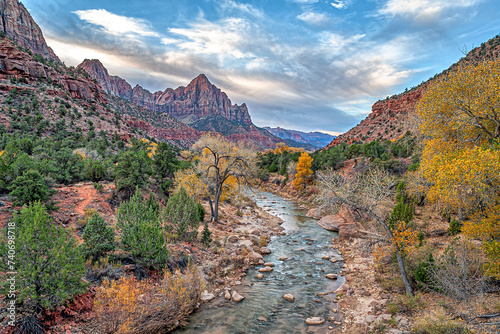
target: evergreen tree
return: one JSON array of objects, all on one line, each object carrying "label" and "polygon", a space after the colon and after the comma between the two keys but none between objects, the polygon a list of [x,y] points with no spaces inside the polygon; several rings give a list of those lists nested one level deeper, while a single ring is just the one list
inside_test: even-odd
[{"label": "evergreen tree", "polygon": [[163,268],[168,259],[168,251],[166,247],[165,239],[159,221],[159,205],[151,195],[149,199],[143,198],[139,189],[136,189],[136,193],[131,197],[130,201],[122,203],[118,209],[117,218],[117,227],[121,234],[120,246],[123,250],[128,251],[138,264],[143,265],[148,267]]},{"label": "evergreen tree", "polygon": [[[84,260],[81,256],[74,238],[63,227],[58,227],[52,222],[43,205],[38,201],[21,209],[19,213],[15,213],[13,219],[8,225],[7,231],[14,231],[15,239],[11,238],[10,232],[0,243],[1,254],[9,254],[8,260],[13,262],[12,266],[6,261],[0,261],[0,270],[5,271],[15,272],[15,281],[17,293],[17,302],[33,310],[37,310],[41,308],[52,309],[63,304],[74,295],[85,292],[85,285],[82,280],[85,271]],[[4,280],[3,288],[8,289],[9,282]],[[14,244],[15,256],[9,257]]]},{"label": "evergreen tree", "polygon": [[14,200],[14,205],[23,205],[37,201],[46,202],[49,200],[54,191],[46,185],[43,177],[37,170],[29,169],[20,176],[16,178],[10,187],[10,195]]},{"label": "evergreen tree", "polygon": [[397,186],[396,199],[396,204],[391,213],[388,220],[388,225],[393,231],[397,226],[398,222],[403,221],[407,224],[413,218],[415,209],[412,200],[406,195],[405,186],[404,182],[401,181]]},{"label": "evergreen tree", "polygon": [[175,234],[180,240],[191,241],[196,238],[200,215],[196,205],[193,199],[190,197],[182,186],[168,201],[166,207],[164,217],[166,224],[165,225],[167,232]]},{"label": "evergreen tree", "polygon": [[112,228],[107,226],[105,221],[99,214],[95,213],[88,222],[83,233],[82,238],[84,242],[82,246],[85,258],[90,259],[94,262],[98,261],[108,253],[114,251],[115,247],[115,234]]},{"label": "evergreen tree", "polygon": [[118,192],[122,193],[127,200],[132,195],[134,190],[136,187],[143,188],[149,181],[149,177],[152,173],[151,164],[151,160],[148,155],[147,150],[135,148],[134,147],[120,154],[118,162],[115,168],[115,184]]},{"label": "evergreen tree", "polygon": [[204,229],[203,229],[201,241],[204,245],[208,247],[212,241],[211,237],[211,233],[208,227],[208,223],[205,223],[204,225]]}]

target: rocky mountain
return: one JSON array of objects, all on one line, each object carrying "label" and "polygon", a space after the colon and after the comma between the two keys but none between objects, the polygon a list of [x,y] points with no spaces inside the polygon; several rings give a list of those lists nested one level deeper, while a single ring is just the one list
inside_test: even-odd
[{"label": "rocky mountain", "polygon": [[309,144],[317,148],[322,148],[329,144],[336,137],[325,133],[319,132],[311,132],[307,133],[295,130],[290,130],[277,127],[278,128],[263,127],[268,131],[274,135],[282,139],[292,140],[299,143]]},{"label": "rocky mountain", "polygon": [[201,74],[190,82],[186,87],[181,86],[175,89],[168,88],[164,91],[151,92],[138,85],[133,88],[123,79],[116,76],[110,76],[107,70],[99,60],[90,60],[86,59],[78,67],[86,70],[89,75],[98,81],[106,92],[113,95],[121,97],[154,111],[166,112],[187,124],[194,123],[202,117],[219,115],[231,121],[248,125],[253,124],[245,104],[239,106],[235,104],[233,105],[227,95],[209,81],[205,75]]},{"label": "rocky mountain", "polygon": [[371,113],[357,125],[344,134],[340,135],[331,142],[328,147],[334,146],[344,142],[348,143],[359,142],[365,142],[380,139],[396,139],[400,137],[408,131],[419,131],[415,121],[416,119],[415,108],[418,102],[424,93],[428,85],[434,80],[464,62],[476,62],[486,59],[492,59],[499,58],[500,54],[500,34],[478,47],[473,49],[463,58],[446,70],[438,74],[419,85],[402,93],[380,100],[373,104]]},{"label": "rocky mountain", "polygon": [[10,38],[20,46],[29,50],[35,54],[39,54],[56,62],[60,62],[60,61],[51,48],[47,44],[44,38],[41,30],[22,3],[17,0],[0,0],[0,18],[1,22],[0,26],[0,30],[6,37]]}]

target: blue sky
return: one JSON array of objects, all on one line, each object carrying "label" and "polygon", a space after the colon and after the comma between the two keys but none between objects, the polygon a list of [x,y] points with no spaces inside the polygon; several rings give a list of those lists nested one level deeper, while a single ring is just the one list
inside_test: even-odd
[{"label": "blue sky", "polygon": [[462,51],[477,46],[500,33],[500,0],[258,0],[254,1],[232,0],[148,0],[139,1],[119,0],[104,1],[88,0],[22,0],[42,29],[49,45],[67,65],[77,65],[86,58],[99,58],[112,75],[117,75],[153,91],[187,85],[198,74],[203,73],[229,96],[234,103],[247,103],[253,122],[260,126],[278,126],[306,131],[317,130],[334,133],[345,132],[365,118],[374,102],[418,84],[451,65],[463,56]]}]

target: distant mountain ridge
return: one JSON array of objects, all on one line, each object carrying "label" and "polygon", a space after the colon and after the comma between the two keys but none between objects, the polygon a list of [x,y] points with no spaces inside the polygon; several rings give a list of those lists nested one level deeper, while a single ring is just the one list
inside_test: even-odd
[{"label": "distant mountain ridge", "polygon": [[309,144],[317,148],[322,148],[329,144],[336,137],[325,133],[319,132],[310,132],[308,133],[300,131],[294,130],[284,129],[279,127],[275,128],[267,127],[263,127],[268,131],[274,135],[282,139],[288,140],[292,140],[299,143]]}]

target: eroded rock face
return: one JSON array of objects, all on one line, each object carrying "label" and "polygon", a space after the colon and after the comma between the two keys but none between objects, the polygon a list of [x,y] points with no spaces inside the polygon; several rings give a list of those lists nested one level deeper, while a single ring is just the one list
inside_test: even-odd
[{"label": "eroded rock face", "polygon": [[186,87],[181,86],[175,89],[168,88],[164,91],[151,92],[138,85],[132,88],[125,80],[116,76],[110,76],[107,70],[99,60],[86,60],[77,67],[85,69],[89,75],[98,81],[106,92],[126,99],[152,110],[166,112],[176,118],[189,123],[205,116],[214,115],[219,115],[231,121],[247,125],[253,125],[246,104],[239,105],[233,104],[227,95],[209,81],[205,75],[201,74],[190,82]]},{"label": "eroded rock face", "polygon": [[39,54],[54,61],[61,62],[55,54],[51,48],[47,44],[44,38],[41,30],[22,3],[18,2],[18,0],[0,0],[0,31],[4,32],[6,36],[10,38],[22,47],[30,49],[35,54]]}]

